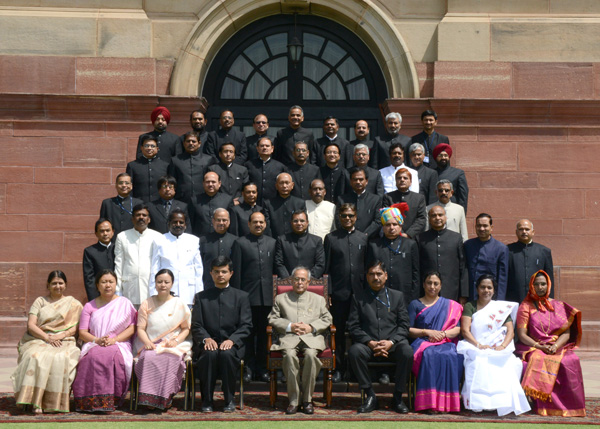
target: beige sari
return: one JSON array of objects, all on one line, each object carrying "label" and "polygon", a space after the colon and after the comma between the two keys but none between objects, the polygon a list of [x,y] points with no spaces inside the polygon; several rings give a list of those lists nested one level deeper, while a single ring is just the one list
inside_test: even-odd
[{"label": "beige sari", "polygon": [[[26,405],[31,405],[35,408],[41,408],[48,411],[69,412],[69,399],[71,385],[75,376],[75,370],[79,359],[80,351],[73,336],[63,338],[61,347],[54,347],[26,332],[19,343],[18,348],[19,354],[17,368],[11,376],[17,404]],[[81,303],[72,297],[64,297],[55,302],[49,302],[46,297],[39,297],[34,302],[28,314],[37,316],[37,324],[46,333],[59,333],[67,330],[78,324],[82,308]]]}]

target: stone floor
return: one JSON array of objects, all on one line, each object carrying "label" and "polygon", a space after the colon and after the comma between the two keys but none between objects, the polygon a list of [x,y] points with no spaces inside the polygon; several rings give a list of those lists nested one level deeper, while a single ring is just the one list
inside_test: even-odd
[{"label": "stone floor", "polygon": [[[585,352],[579,351],[577,353],[581,359],[586,397],[600,397],[600,352]],[[4,349],[0,349],[0,392],[13,392],[10,376],[16,366],[17,355],[16,348],[10,350]]]}]

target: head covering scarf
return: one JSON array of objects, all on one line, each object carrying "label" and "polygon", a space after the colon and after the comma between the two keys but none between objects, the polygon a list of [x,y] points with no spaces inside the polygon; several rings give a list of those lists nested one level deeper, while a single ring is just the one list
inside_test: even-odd
[{"label": "head covering scarf", "polygon": [[452,149],[450,145],[445,143],[441,143],[443,144],[438,144],[433,150],[433,155],[434,159],[442,152],[446,152],[451,159],[453,153]]},{"label": "head covering scarf", "polygon": [[171,116],[170,112],[167,108],[162,106],[158,106],[152,111],[151,116],[151,122],[154,123],[157,117],[162,114],[167,124],[170,122]]},{"label": "head covering scarf", "polygon": [[404,214],[409,208],[407,203],[399,203],[391,206],[392,207],[387,207],[380,209],[381,222],[383,226],[392,219],[396,219],[401,226],[404,222]]},{"label": "head covering scarf", "polygon": [[[537,302],[538,306],[538,311],[546,312],[546,310],[555,311],[549,299],[549,295],[551,290],[551,281],[547,273],[543,270],[539,270],[531,276],[529,284],[529,291],[525,301],[529,301],[530,303]],[[544,296],[538,296],[534,288],[534,284],[535,278],[540,274],[544,275],[547,281],[548,285],[546,293]]]}]

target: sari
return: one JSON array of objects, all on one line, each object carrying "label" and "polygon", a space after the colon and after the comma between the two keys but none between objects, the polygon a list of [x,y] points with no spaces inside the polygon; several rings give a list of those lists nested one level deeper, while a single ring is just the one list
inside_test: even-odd
[{"label": "sari", "polygon": [[157,346],[155,350],[146,350],[142,341],[138,337],[134,342],[134,349],[137,359],[135,366],[135,373],[139,380],[138,399],[138,404],[145,405],[161,409],[165,409],[171,406],[173,396],[180,390],[185,371],[185,361],[191,358],[191,335],[175,347],[163,347],[166,342],[177,337],[183,329],[191,327],[191,313],[188,306],[182,299],[174,297],[160,305],[153,295],[141,304],[138,315],[138,328],[144,328],[149,339]]},{"label": "sari", "polygon": [[[63,338],[61,347],[54,347],[26,332],[18,344],[18,365],[11,377],[15,394],[16,403],[22,405],[29,405],[49,411],[60,412],[69,412],[69,400],[71,386],[75,377],[75,371],[80,353],[74,336]],[[58,333],[66,331],[79,323],[79,319],[82,309],[81,303],[72,297],[65,296],[55,302],[49,302],[46,297],[37,297],[28,314],[37,316],[37,324],[45,333]]]},{"label": "sari", "polygon": [[574,351],[579,345],[581,338],[581,312],[564,302],[548,298],[551,286],[549,277],[544,271],[548,284],[548,289],[545,297],[539,298],[532,287],[537,272],[531,277],[529,294],[520,306],[517,317],[517,327],[526,329],[529,336],[540,344],[554,344],[560,335],[566,332],[570,335],[567,344],[552,355],[547,355],[541,350],[518,342],[515,353],[523,359],[524,371],[522,385],[527,395],[534,399],[534,409],[538,414],[546,416],[585,416],[585,397],[582,372],[579,359]]},{"label": "sari", "polygon": [[[504,350],[480,349],[465,340],[460,340],[457,346],[457,353],[464,355],[465,377],[462,392],[464,407],[477,412],[484,410],[497,410],[498,415],[502,416],[513,412],[518,415],[531,410],[520,383],[522,364],[514,354],[514,344],[512,340]],[[483,308],[472,315],[471,333],[480,344],[492,347],[502,344],[506,336],[508,328],[504,325],[509,315],[516,316],[517,303],[504,301],[492,301]],[[476,308],[476,302],[466,304],[465,309],[471,304]]]},{"label": "sari", "polygon": [[[412,371],[417,381],[414,406],[416,411],[431,409],[441,412],[460,412],[460,400],[459,385],[463,370],[463,356],[456,353],[456,340],[445,338],[439,342],[431,342],[420,336],[411,343],[414,354]],[[420,329],[429,329],[441,331],[449,330],[459,325],[463,307],[455,301],[440,297],[434,305],[427,307],[418,300],[412,301],[409,305],[408,309],[411,326]]]},{"label": "sari", "polygon": [[[93,342],[85,343],[82,349],[76,377],[73,386],[76,410],[89,412],[100,411],[114,411],[116,407],[121,405],[127,392],[132,370],[133,360],[131,349],[131,340],[120,342],[105,348]],[[104,336],[115,337],[131,325],[135,324],[137,312],[131,302],[127,298],[119,297],[98,309],[95,300],[88,302],[83,309],[80,322],[80,330],[88,329],[91,334],[99,338]]]}]

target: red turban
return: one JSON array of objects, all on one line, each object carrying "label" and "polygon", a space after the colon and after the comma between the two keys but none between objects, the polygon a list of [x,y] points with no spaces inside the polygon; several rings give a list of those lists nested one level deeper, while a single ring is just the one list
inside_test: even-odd
[{"label": "red turban", "polygon": [[162,114],[168,125],[169,121],[170,123],[171,115],[169,111],[166,107],[160,106],[154,109],[151,114],[151,122],[154,123],[157,117]]},{"label": "red turban", "polygon": [[435,160],[441,152],[446,152],[449,156],[451,158],[453,153],[452,149],[450,145],[445,143],[441,143],[443,144],[438,144],[433,150],[433,156]]}]

